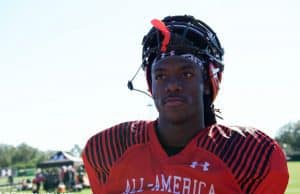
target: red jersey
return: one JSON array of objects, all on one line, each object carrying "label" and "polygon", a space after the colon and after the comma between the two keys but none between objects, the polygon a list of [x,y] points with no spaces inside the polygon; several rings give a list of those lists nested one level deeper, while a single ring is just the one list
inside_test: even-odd
[{"label": "red jersey", "polygon": [[83,152],[83,158],[85,166],[90,182],[92,190],[94,194],[116,194],[153,193],[200,194],[283,194],[286,188],[288,181],[288,174],[287,165],[284,154],[277,143],[259,130],[251,130],[240,128],[231,128],[220,125],[214,125],[199,131],[199,133],[187,144],[185,148],[175,155],[169,157],[162,147],[155,132],[154,121],[151,122],[141,121],[130,122],[122,123],[99,133],[90,138]]}]

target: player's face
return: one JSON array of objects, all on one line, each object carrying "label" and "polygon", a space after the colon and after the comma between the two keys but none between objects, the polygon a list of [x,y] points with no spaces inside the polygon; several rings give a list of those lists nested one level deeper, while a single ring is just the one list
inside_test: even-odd
[{"label": "player's face", "polygon": [[203,116],[203,94],[204,90],[203,83],[202,71],[198,64],[196,64],[189,60],[179,56],[172,56],[160,60],[155,64],[153,65],[151,73],[152,83],[152,93],[157,110],[158,110],[160,119],[163,119],[170,122],[177,123],[186,121],[192,117],[201,119]]}]

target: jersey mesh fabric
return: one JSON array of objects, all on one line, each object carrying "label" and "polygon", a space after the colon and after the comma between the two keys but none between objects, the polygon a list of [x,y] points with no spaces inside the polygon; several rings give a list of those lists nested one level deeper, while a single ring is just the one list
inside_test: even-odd
[{"label": "jersey mesh fabric", "polygon": [[119,124],[111,128],[105,130],[91,137],[87,143],[83,153],[83,158],[86,170],[88,174],[92,190],[94,194],[137,193],[192,193],[211,194],[215,193],[228,194],[283,194],[288,182],[288,173],[285,158],[278,144],[268,136],[258,130],[239,127],[228,127],[220,125],[214,125],[200,131],[184,149],[174,156],[168,156],[161,146],[156,135],[154,127],[154,121],[133,121]]}]

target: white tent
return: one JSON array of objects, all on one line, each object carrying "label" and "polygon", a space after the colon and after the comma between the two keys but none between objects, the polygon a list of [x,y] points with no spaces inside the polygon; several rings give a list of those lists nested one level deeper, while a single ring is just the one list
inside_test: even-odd
[{"label": "white tent", "polygon": [[37,164],[37,167],[40,168],[56,167],[72,165],[73,166],[78,166],[83,165],[83,162],[81,158],[78,158],[66,152],[60,151],[58,152],[52,156],[51,156],[49,160],[41,162],[42,163]]}]

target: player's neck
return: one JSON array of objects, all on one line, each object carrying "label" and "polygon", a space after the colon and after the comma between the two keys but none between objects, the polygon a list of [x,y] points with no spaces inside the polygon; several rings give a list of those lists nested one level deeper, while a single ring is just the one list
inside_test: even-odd
[{"label": "player's neck", "polygon": [[204,122],[202,122],[197,119],[194,121],[188,120],[190,121],[185,122],[175,123],[169,122],[163,119],[159,118],[157,121],[156,126],[156,132],[161,144],[167,146],[182,147],[186,146],[189,142],[200,130],[205,128]]}]

